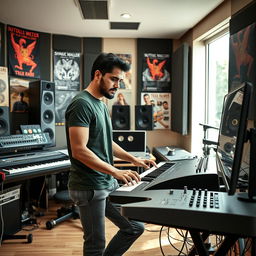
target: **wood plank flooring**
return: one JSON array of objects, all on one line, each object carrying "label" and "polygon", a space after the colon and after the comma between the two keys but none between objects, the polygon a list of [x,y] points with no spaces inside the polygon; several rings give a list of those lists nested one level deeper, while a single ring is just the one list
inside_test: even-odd
[{"label": "wood plank flooring", "polygon": [[[29,256],[27,255],[36,256],[82,256],[82,245],[83,241],[82,234],[82,230],[79,219],[75,220],[67,220],[61,223],[51,230],[47,230],[45,226],[46,221],[56,217],[56,209],[61,206],[51,201],[49,203],[49,208],[47,212],[45,212],[45,216],[37,218],[38,228],[33,231],[26,231],[22,230],[16,234],[26,234],[33,233],[33,241],[31,244],[25,243],[27,240],[4,240],[0,249],[0,255],[3,256]],[[146,224],[144,233],[134,244],[127,253],[123,254],[126,256],[161,256],[162,254],[159,247],[159,231],[161,227],[156,225]],[[106,219],[106,238],[108,242],[115,233],[116,233],[117,229],[111,222]],[[164,233],[162,241],[165,255],[178,255],[170,247],[167,237]],[[25,229],[30,229],[34,226],[26,226]]]},{"label": "wood plank flooring", "polygon": [[[0,248],[0,255],[3,256],[76,256],[82,256],[82,247],[83,241],[82,234],[83,236],[80,220],[67,220],[61,223],[51,230],[47,230],[45,226],[46,221],[56,217],[56,209],[61,206],[49,200],[49,208],[47,212],[45,212],[45,216],[37,218],[38,228],[32,231],[28,231],[22,230],[16,234],[26,234],[33,233],[33,242],[30,244],[26,243],[26,240],[4,240]],[[161,256],[163,255],[159,247],[159,231],[161,226],[146,224],[144,233],[123,256]],[[175,229],[170,229],[169,237],[167,235],[167,229],[165,226],[164,229],[161,241],[163,247],[164,255],[169,256],[179,255],[171,246],[168,239],[168,237],[177,248],[181,248],[182,243],[174,239],[182,239],[181,238]],[[116,232],[117,228],[112,223],[106,219],[106,238],[108,242]],[[26,226],[25,229],[30,229],[34,226]],[[215,243],[215,237],[213,237],[212,243]],[[245,255],[249,256],[250,252]]]}]

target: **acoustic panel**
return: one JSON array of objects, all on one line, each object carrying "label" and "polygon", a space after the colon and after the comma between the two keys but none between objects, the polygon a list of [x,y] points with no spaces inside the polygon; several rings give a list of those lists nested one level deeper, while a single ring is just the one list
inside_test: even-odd
[{"label": "acoustic panel", "polygon": [[189,52],[189,47],[187,44],[183,44],[173,53],[172,58],[172,93],[171,108],[172,114],[171,129],[174,131],[179,133],[183,135],[187,135],[188,131],[188,74]]}]

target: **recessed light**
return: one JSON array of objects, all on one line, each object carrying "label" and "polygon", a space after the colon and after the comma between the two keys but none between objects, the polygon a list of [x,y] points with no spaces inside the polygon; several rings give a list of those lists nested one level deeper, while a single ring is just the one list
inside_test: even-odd
[{"label": "recessed light", "polygon": [[120,16],[125,19],[127,19],[131,18],[131,15],[128,13],[122,13]]}]

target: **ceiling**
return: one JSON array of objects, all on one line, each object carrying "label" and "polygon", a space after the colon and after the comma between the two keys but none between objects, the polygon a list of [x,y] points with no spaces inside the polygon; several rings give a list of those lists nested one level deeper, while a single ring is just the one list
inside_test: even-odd
[{"label": "ceiling", "polygon": [[[187,31],[199,22],[203,18],[225,0],[108,0],[109,20],[87,20],[82,17],[81,10],[77,0],[0,0],[0,21],[4,23],[32,30],[56,34],[62,34],[81,37],[130,38],[169,38],[178,39]],[[109,21],[114,22],[140,22],[139,30],[110,30]],[[121,18],[120,15],[127,12],[131,14],[130,20]]]}]

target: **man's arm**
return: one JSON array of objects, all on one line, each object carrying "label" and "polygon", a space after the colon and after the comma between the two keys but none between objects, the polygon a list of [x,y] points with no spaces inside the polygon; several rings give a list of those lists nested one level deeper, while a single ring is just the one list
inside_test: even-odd
[{"label": "man's arm", "polygon": [[133,181],[139,182],[140,178],[137,172],[129,170],[120,170],[109,164],[103,161],[93,152],[87,147],[89,136],[89,127],[69,127],[69,135],[70,143],[71,147],[72,157],[78,160],[87,166],[93,169],[104,173],[109,174],[127,184]]},{"label": "man's arm", "polygon": [[137,158],[132,155],[126,151],[121,148],[118,144],[113,141],[112,144],[114,156],[116,156],[116,157],[126,161],[129,162],[133,163],[135,166],[139,166],[143,167],[147,169],[150,168],[150,165],[156,166],[156,164],[153,160],[147,159],[143,159]]}]

